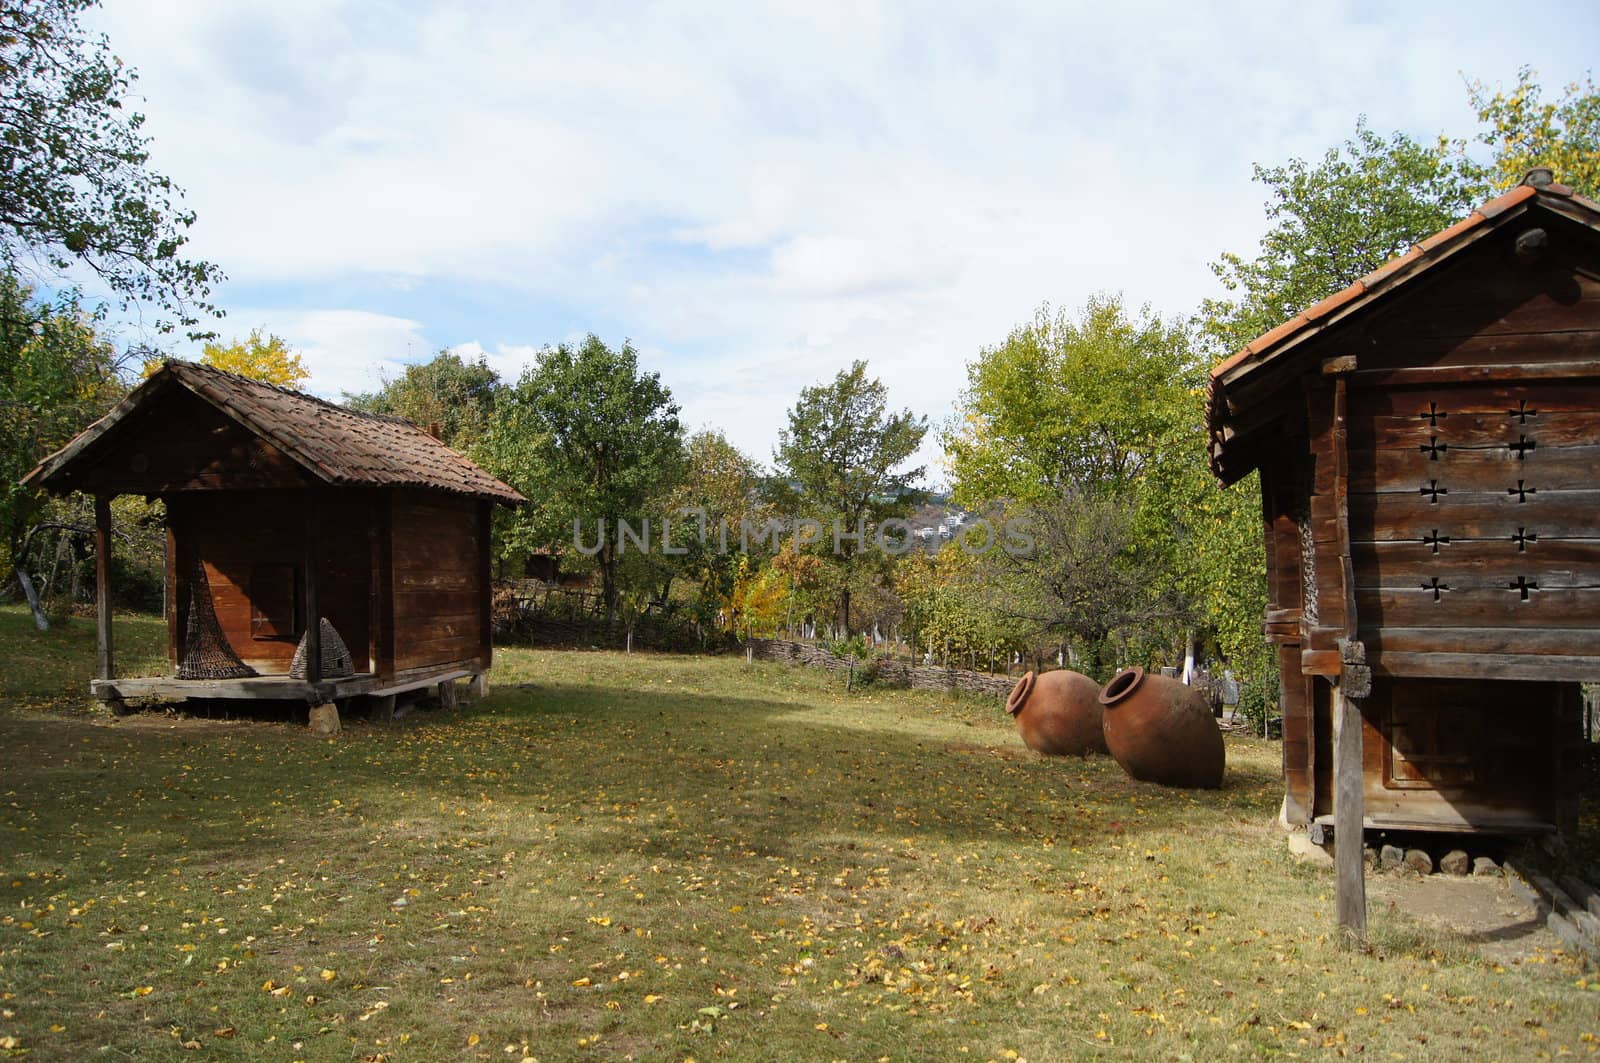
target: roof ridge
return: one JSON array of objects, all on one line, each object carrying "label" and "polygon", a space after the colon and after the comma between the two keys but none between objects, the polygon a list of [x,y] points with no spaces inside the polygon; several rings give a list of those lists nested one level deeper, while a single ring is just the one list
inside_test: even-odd
[{"label": "roof ridge", "polygon": [[333,402],[311,393],[236,373],[206,363],[173,358],[163,360],[163,365],[176,367],[178,373],[193,370],[224,377],[231,381],[253,387],[269,389],[294,400],[306,401],[336,412],[365,419],[404,425],[420,431],[425,431],[409,419],[396,415],[366,411]]}]

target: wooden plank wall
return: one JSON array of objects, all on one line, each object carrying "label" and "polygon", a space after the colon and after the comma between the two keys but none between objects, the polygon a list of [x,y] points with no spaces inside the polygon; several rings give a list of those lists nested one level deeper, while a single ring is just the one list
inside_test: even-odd
[{"label": "wooden plank wall", "polygon": [[1549,660],[1523,663],[1529,678],[1600,678],[1600,533],[1595,514],[1600,502],[1600,381],[1575,381],[1560,385],[1457,385],[1356,391],[1357,425],[1352,441],[1351,526],[1361,632],[1378,670],[1394,674],[1474,674],[1489,678],[1513,674],[1519,665],[1504,658],[1538,656]]},{"label": "wooden plank wall", "polygon": [[[262,638],[252,631],[251,576],[258,565],[300,566],[303,562],[305,523],[304,497],[300,491],[207,491],[168,496],[167,505],[179,568],[174,576],[183,576],[182,564],[197,553],[203,559],[219,623],[232,648],[242,659],[263,674],[287,674],[300,631],[293,637]],[[368,669],[369,624],[370,547],[366,529],[369,511],[364,491],[332,492],[324,498],[319,592],[322,611],[350,647],[358,671]],[[187,619],[187,589],[179,594],[171,624],[181,638]]]},{"label": "wooden plank wall", "polygon": [[1551,252],[1536,268],[1516,268],[1494,244],[1442,269],[1415,293],[1370,320],[1348,343],[1361,351],[1352,383],[1350,515],[1361,637],[1379,674],[1544,679],[1600,679],[1600,455],[1600,259],[1591,234],[1581,234],[1551,223]]},{"label": "wooden plank wall", "polygon": [[478,501],[438,493],[396,492],[392,501],[391,538],[393,583],[394,663],[396,675],[458,662],[488,667],[485,603],[491,591],[483,577],[484,563],[483,507]]}]

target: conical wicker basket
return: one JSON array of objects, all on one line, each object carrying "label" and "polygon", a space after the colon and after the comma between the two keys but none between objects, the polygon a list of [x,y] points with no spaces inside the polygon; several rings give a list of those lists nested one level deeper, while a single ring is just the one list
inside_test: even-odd
[{"label": "conical wicker basket", "polygon": [[196,680],[241,678],[256,676],[257,672],[241,660],[228,642],[217,618],[203,561],[197,559],[192,568],[189,580],[191,595],[187,622],[184,657],[177,670],[177,678]]},{"label": "conical wicker basket", "polygon": [[[347,677],[354,674],[353,657],[345,642],[334,627],[325,617],[320,622],[321,646],[321,677],[325,679]],[[303,636],[292,658],[290,674],[293,678],[306,678],[307,641]]]}]

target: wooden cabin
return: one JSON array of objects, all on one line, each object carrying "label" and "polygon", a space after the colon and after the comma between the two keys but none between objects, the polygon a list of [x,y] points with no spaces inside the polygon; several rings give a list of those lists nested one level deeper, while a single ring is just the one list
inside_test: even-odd
[{"label": "wooden cabin", "polygon": [[[302,698],[314,705],[358,695],[384,696],[433,685],[452,697],[457,678],[480,679],[490,666],[490,507],[525,503],[524,497],[406,420],[357,412],[305,395],[190,363],[170,360],[100,420],[42,463],[22,482],[58,493],[81,491],[96,498],[101,654],[94,695],[117,706],[130,697]],[[170,676],[125,678],[115,673],[109,610],[110,500],[121,493],[160,498],[167,509],[166,608]],[[179,678],[198,654],[208,651],[242,664],[229,679]],[[325,626],[313,618],[322,617],[349,651],[348,674],[329,674]],[[291,676],[291,662],[304,641],[302,674]]]},{"label": "wooden cabin", "polygon": [[1277,649],[1282,690],[1285,820],[1320,835],[1342,804],[1341,821],[1366,827],[1507,834],[1565,830],[1575,822],[1581,728],[1578,682],[1600,680],[1600,208],[1535,169],[1522,185],[1246,346],[1211,374],[1208,413],[1211,467],[1225,484],[1260,471],[1270,598],[1265,634]]}]

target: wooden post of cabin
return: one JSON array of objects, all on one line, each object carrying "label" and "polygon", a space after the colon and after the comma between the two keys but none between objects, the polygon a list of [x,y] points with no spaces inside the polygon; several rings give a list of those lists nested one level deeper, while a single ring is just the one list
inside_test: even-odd
[{"label": "wooden post of cabin", "polygon": [[1367,918],[1364,873],[1364,809],[1361,711],[1357,700],[1346,695],[1342,681],[1333,687],[1334,825],[1337,924],[1357,944],[1365,942]]},{"label": "wooden post of cabin", "polygon": [[1358,627],[1349,528],[1348,410],[1347,373],[1355,368],[1354,356],[1326,360],[1322,373],[1334,376],[1332,429],[1333,495],[1343,603],[1345,637],[1339,640],[1341,669],[1332,693],[1334,761],[1334,824],[1337,924],[1353,944],[1365,945],[1367,924],[1364,855],[1364,787],[1361,700],[1370,694],[1371,680],[1362,643],[1357,639]]},{"label": "wooden post of cabin", "polygon": [[320,562],[320,519],[318,494],[314,489],[306,491],[304,570],[304,620],[306,655],[306,682],[313,687],[321,681],[321,661],[320,612],[318,571]]},{"label": "wooden post of cabin", "polygon": [[96,593],[97,615],[97,678],[108,681],[114,678],[114,660],[110,588],[111,568],[112,530],[109,496],[97,495],[94,502],[96,529]]}]

